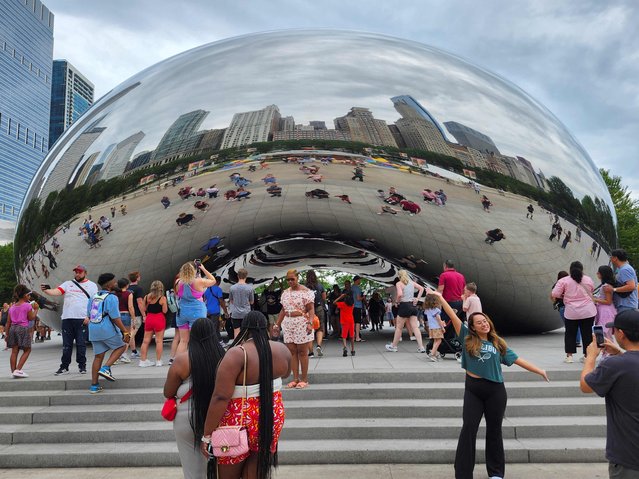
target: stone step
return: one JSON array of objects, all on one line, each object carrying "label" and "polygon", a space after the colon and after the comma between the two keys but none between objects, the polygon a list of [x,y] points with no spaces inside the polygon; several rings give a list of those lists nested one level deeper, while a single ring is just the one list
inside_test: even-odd
[{"label": "stone step", "polygon": [[[0,447],[0,468],[111,467],[143,467],[176,466],[180,464],[175,441],[160,441],[156,442],[112,442],[94,443],[89,447],[84,443],[76,443],[30,444],[20,444]],[[280,442],[280,464],[337,464],[388,463],[453,463],[457,440],[451,439],[383,440],[374,439],[359,440],[293,440]],[[507,463],[519,463],[604,462],[605,438],[569,438],[559,437],[552,439],[504,439]],[[484,462],[483,441],[478,441],[476,462]]]},{"label": "stone step", "polygon": [[[401,383],[421,384],[426,383],[464,383],[464,374],[461,369],[457,369],[453,372],[445,370],[438,370],[439,363],[429,363],[434,369],[426,372],[422,370],[413,371],[409,370],[394,371],[382,370],[335,371],[331,370],[323,371],[319,370],[309,372],[309,382],[313,385],[332,384]],[[0,379],[0,391],[6,392],[13,391],[35,391],[40,390],[53,391],[78,390],[87,389],[90,382],[90,377],[83,375],[73,375],[54,377],[52,374],[52,379]],[[160,370],[151,372],[160,376],[152,376],[144,375],[148,369],[156,368],[138,368],[132,365],[114,367],[113,372],[118,381],[109,384],[109,389],[133,389],[162,388],[165,382],[167,367]],[[562,368],[548,371],[552,383],[556,381],[574,381],[578,385],[580,369],[572,368]],[[512,369],[504,368],[504,378],[507,385],[512,382],[530,382],[538,378],[528,372],[518,369]],[[128,377],[120,377],[119,372],[126,373]],[[134,373],[140,377],[130,377]],[[127,368],[125,371],[118,368]]]},{"label": "stone step", "polygon": [[[464,383],[430,382],[417,384],[409,383],[378,383],[338,384],[314,384],[305,391],[283,389],[285,401],[317,399],[330,400],[357,399],[403,399],[418,398],[441,399],[463,399]],[[163,401],[162,388],[130,389],[110,389],[111,384],[107,384],[108,390],[98,395],[89,395],[86,389],[19,391],[0,392],[0,403],[4,406],[41,406],[70,405],[146,403]],[[542,398],[577,397],[582,395],[576,381],[559,381],[548,383],[538,381],[528,382],[520,381],[509,384],[508,393],[509,398],[522,398],[537,397]]]},{"label": "stone step", "polygon": [[[319,440],[358,440],[381,439],[394,440],[403,439],[457,439],[461,425],[461,418],[375,418],[353,419],[292,419],[288,418],[281,437],[282,442],[308,439]],[[85,443],[112,442],[141,442],[151,438],[155,441],[172,441],[174,437],[171,422],[165,421],[149,421],[143,422],[83,423],[79,428],[76,423],[33,424],[16,426],[4,425],[0,426],[0,444]],[[569,438],[592,437],[606,437],[606,417],[592,416],[580,417],[534,417],[506,418],[503,424],[503,435],[505,439],[544,438],[564,437]],[[485,431],[483,421],[479,431],[479,437],[483,439]]]},{"label": "stone step", "polygon": [[[368,418],[373,410],[375,416],[385,418],[412,417],[461,417],[463,399],[372,399],[364,401],[359,399],[345,399],[332,402],[324,400],[305,399],[286,401],[286,416],[292,419],[305,418]],[[0,408],[0,424],[8,424],[53,423],[69,421],[79,422],[93,422],[97,420],[105,422],[152,421],[158,420],[162,405],[161,401],[146,404],[134,403],[41,406],[11,406]],[[593,416],[606,414],[603,399],[591,396],[559,398],[510,398],[506,412],[506,417],[547,416]],[[306,391],[294,391],[301,395]]]}]

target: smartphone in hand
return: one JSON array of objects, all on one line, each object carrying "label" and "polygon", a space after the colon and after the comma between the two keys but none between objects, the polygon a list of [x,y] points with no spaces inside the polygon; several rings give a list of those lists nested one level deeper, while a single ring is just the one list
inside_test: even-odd
[{"label": "smartphone in hand", "polygon": [[596,325],[592,327],[593,335],[594,333],[595,337],[596,343],[599,348],[603,348],[604,347],[605,339],[603,328],[603,326],[597,325]]}]

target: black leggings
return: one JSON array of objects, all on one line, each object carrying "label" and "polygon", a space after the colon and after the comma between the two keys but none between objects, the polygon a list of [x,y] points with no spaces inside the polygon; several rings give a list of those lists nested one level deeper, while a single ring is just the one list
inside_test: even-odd
[{"label": "black leggings", "polygon": [[576,353],[576,346],[577,328],[581,331],[582,344],[584,357],[586,353],[587,348],[592,341],[592,329],[594,321],[594,317],[576,320],[565,319],[565,354],[572,354]]},{"label": "black leggings", "polygon": [[463,423],[458,442],[455,460],[455,479],[472,479],[475,461],[476,443],[477,432],[482,416],[485,416],[486,426],[486,466],[489,477],[495,476],[504,478],[505,460],[502,435],[502,423],[507,401],[507,394],[503,383],[499,383],[480,378],[476,378],[466,375],[463,411]]}]

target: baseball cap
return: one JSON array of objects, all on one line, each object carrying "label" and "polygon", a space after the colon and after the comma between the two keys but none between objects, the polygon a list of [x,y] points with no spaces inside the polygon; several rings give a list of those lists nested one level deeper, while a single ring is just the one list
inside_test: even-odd
[{"label": "baseball cap", "polygon": [[606,324],[607,329],[613,327],[625,331],[635,331],[639,332],[639,311],[635,310],[625,310],[618,313],[615,317],[614,321]]},{"label": "baseball cap", "polygon": [[73,268],[73,271],[80,271],[87,272],[87,270],[86,266],[82,265],[83,264],[78,264],[77,266]]}]

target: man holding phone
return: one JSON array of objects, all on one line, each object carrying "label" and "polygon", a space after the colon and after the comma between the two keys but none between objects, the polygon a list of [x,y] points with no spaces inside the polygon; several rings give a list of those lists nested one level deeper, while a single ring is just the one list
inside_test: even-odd
[{"label": "man holding phone", "polygon": [[[580,382],[581,391],[585,393],[594,393],[605,398],[607,418],[607,433],[606,456],[609,462],[609,477],[621,479],[639,479],[639,404],[636,393],[639,389],[639,310],[626,310],[618,313],[613,322],[606,325],[612,331],[617,344],[607,339],[600,341],[595,330],[595,337],[588,347]],[[600,352],[605,350],[611,356],[602,360],[595,369],[595,361]]]},{"label": "man holding phone", "polygon": [[78,364],[80,374],[86,374],[86,343],[85,338],[88,321],[86,314],[87,306],[90,300],[98,291],[98,286],[87,278],[87,268],[83,265],[77,265],[73,270],[75,278],[61,284],[56,288],[52,288],[47,284],[40,285],[43,293],[49,296],[64,296],[64,300],[61,317],[62,321],[62,326],[61,330],[63,342],[63,349],[60,367],[53,375],[59,375],[68,374],[72,356],[74,340],[76,345],[76,360]]}]

